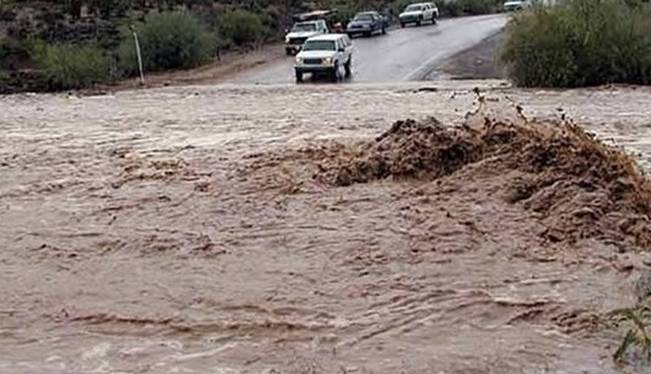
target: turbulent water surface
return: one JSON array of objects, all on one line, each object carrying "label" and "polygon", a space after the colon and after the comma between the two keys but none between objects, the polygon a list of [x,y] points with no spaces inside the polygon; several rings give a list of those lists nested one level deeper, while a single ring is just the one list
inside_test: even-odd
[{"label": "turbulent water surface", "polygon": [[[444,181],[382,179],[340,187],[311,177],[320,170],[317,161],[323,148],[373,138],[389,128],[394,120],[434,116],[445,124],[461,123],[465,113],[477,106],[473,83],[439,83],[436,88],[412,84],[337,87],[245,86],[188,87],[124,92],[99,96],[23,95],[0,97],[0,373],[360,373],[613,372],[612,355],[622,337],[621,330],[598,327],[597,316],[634,303],[631,285],[648,257],[613,243],[588,238],[575,244],[551,243],[539,234],[546,229],[534,212],[506,202],[499,193],[501,177],[469,171]],[[557,92],[509,89],[496,82],[482,84],[489,105],[499,115],[502,108],[522,105],[526,117],[557,118],[569,115],[599,137],[637,154],[644,168],[651,162],[651,89],[611,88]]]}]

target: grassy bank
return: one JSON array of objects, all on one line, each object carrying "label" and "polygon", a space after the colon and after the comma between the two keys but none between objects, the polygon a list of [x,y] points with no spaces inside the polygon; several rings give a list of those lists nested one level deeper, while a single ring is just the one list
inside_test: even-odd
[{"label": "grassy bank", "polygon": [[507,30],[508,35],[502,59],[508,68],[510,78],[519,86],[572,87],[588,86],[612,83],[651,84],[651,11],[648,4],[631,0],[569,0],[561,5],[549,8],[540,7],[518,15],[512,20]]}]

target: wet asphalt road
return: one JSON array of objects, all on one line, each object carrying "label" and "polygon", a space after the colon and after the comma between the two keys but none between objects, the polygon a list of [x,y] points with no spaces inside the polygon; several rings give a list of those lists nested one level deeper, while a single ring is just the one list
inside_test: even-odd
[{"label": "wet asphalt road", "polygon": [[[490,15],[440,20],[436,25],[426,24],[419,27],[414,26],[389,31],[387,35],[380,35],[367,38],[357,37],[353,40],[354,47],[353,58],[353,75],[344,81],[349,82],[389,82],[421,80],[436,67],[438,63],[455,54],[473,46],[502,29],[508,20],[506,15]],[[293,67],[294,58],[288,56],[286,59],[258,67],[234,77],[230,82],[268,84],[294,82]]]}]

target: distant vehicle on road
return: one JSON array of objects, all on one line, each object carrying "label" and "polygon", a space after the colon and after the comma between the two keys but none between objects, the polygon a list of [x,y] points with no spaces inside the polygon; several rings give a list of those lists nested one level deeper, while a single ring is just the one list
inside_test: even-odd
[{"label": "distant vehicle on road", "polygon": [[522,10],[531,6],[531,0],[508,0],[510,1],[506,1],[503,5],[505,11],[515,11]]},{"label": "distant vehicle on road", "polygon": [[376,11],[370,11],[368,12],[363,12],[357,13],[351,22],[347,24],[346,32],[351,38],[358,34],[362,34],[365,36],[370,36],[375,33],[386,34],[386,30],[389,26],[388,19]]},{"label": "distant vehicle on road", "polygon": [[290,32],[285,36],[285,49],[287,55],[293,55],[299,52],[307,39],[311,37],[323,34],[327,34],[329,31],[325,20],[314,20],[312,21],[303,21],[295,23]]},{"label": "distant vehicle on road", "polygon": [[425,22],[431,21],[435,25],[440,14],[438,8],[434,3],[427,2],[425,3],[416,3],[408,5],[405,9],[399,16],[401,27],[405,27],[408,24],[414,23],[418,26]]},{"label": "distant vehicle on road", "polygon": [[341,77],[341,68],[343,67],[346,76],[351,75],[352,53],[352,44],[348,36],[344,34],[330,34],[326,35],[321,35],[309,38],[305,43],[301,52],[297,54],[295,65],[295,76],[298,83],[302,82],[304,74],[308,73],[314,75],[321,74],[325,74],[334,82],[338,81]]}]

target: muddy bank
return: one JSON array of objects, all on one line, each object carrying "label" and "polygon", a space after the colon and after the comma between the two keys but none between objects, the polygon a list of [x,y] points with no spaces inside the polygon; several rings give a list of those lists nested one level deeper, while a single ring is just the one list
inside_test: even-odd
[{"label": "muddy bank", "polygon": [[[386,373],[567,371],[616,372],[612,357],[625,332],[604,318],[610,311],[636,303],[633,284],[650,259],[643,247],[646,208],[635,196],[645,196],[646,186],[624,156],[592,140],[582,129],[641,154],[640,161],[650,160],[649,90],[619,87],[561,92],[499,89],[482,85],[488,106],[479,115],[464,116],[479,106],[472,86],[446,82],[422,91],[418,85],[339,87],[180,87],[88,97],[50,95],[2,97],[0,125],[0,233],[4,247],[0,252],[0,316],[0,371],[35,373],[104,372],[347,373]],[[557,125],[564,113],[582,126]],[[525,104],[522,111],[509,111],[513,102]],[[537,126],[523,126],[521,115]]]},{"label": "muddy bank", "polygon": [[434,118],[425,122],[399,121],[375,139],[355,147],[341,150],[336,158],[321,163],[318,178],[339,186],[390,179],[395,181],[414,180],[435,181],[439,184],[481,180],[490,172],[501,178],[499,195],[509,204],[521,203],[525,209],[539,214],[546,229],[540,234],[552,242],[597,238],[621,247],[624,251],[633,246],[645,249],[651,238],[649,215],[651,211],[651,184],[640,172],[634,160],[620,149],[604,145],[577,125],[568,121],[552,122],[530,122],[522,115],[518,124],[487,117],[480,124],[472,123],[473,114],[459,127],[446,126]]}]

